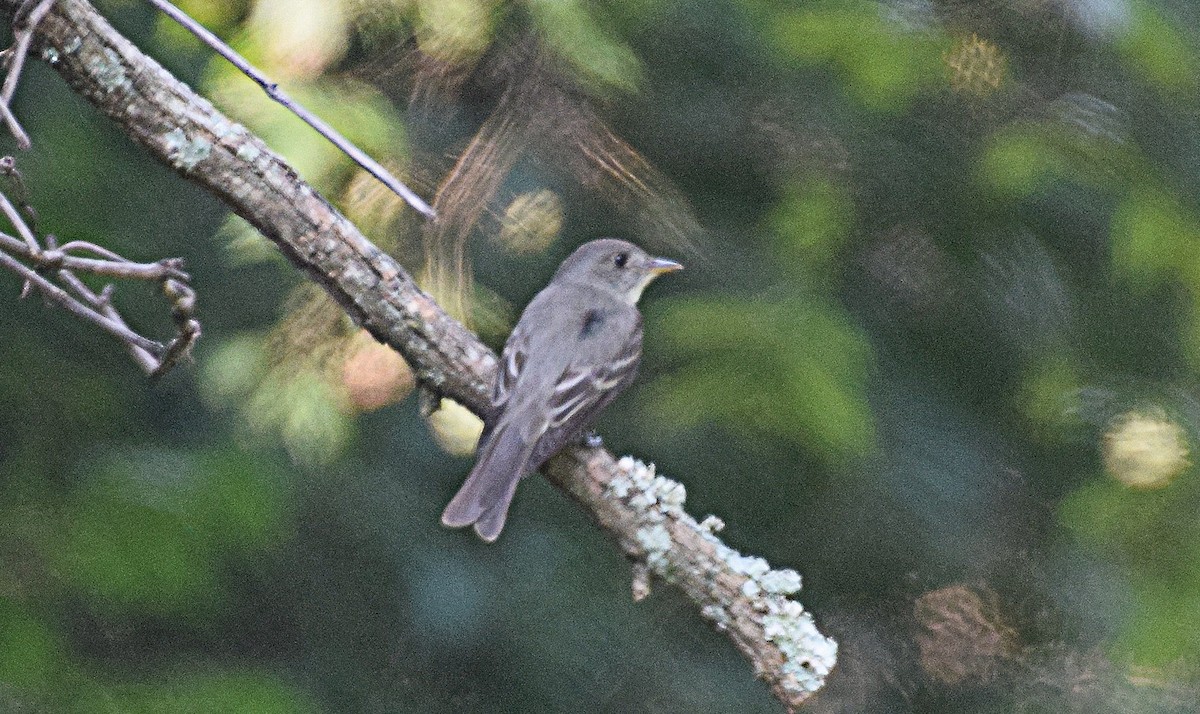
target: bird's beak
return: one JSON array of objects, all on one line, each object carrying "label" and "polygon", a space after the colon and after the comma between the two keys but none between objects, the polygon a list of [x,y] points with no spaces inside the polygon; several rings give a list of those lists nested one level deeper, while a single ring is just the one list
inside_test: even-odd
[{"label": "bird's beak", "polygon": [[654,276],[683,269],[683,265],[675,261],[668,259],[659,257],[655,257],[650,261],[649,270]]}]

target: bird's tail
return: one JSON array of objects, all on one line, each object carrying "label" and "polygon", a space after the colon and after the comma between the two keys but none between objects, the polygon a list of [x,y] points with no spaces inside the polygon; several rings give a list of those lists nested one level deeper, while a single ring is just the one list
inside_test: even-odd
[{"label": "bird's tail", "polygon": [[441,519],[444,526],[461,527],[473,524],[477,534],[487,542],[495,541],[503,528],[518,483],[524,474],[532,450],[519,435],[520,430],[501,423],[497,429],[486,435],[479,451],[476,464],[460,489],[444,510]]}]

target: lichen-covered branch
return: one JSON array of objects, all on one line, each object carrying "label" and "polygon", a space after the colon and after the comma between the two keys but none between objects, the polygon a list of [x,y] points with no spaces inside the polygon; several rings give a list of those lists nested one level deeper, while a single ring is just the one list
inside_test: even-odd
[{"label": "lichen-covered branch", "polygon": [[[283,161],[243,127],[226,118],[116,32],[83,0],[59,0],[38,28],[35,44],[39,55],[56,68],[66,81],[151,153],[217,197],[277,245],[290,261],[325,288],[361,326],[402,353],[424,384],[478,412],[483,411],[496,357],[470,331],[444,313],[394,260],[376,248]],[[789,596],[799,589],[799,576],[791,570],[772,570],[763,560],[739,555],[719,542],[715,518],[699,524],[683,511],[683,488],[631,459],[616,460],[603,449],[578,449],[562,454],[545,468],[549,479],[581,503],[631,560],[681,589],[716,627],[726,633],[787,708],[794,709],[822,684],[834,661],[837,646],[817,631],[809,614]],[[12,14],[18,0],[0,0],[0,7]]]}]

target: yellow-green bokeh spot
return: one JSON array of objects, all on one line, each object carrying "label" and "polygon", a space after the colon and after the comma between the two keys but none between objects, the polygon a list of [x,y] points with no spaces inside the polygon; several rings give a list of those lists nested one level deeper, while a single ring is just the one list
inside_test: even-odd
[{"label": "yellow-green bokeh spot", "polygon": [[[239,23],[246,13],[247,0],[177,0],[173,3],[191,18],[210,31],[219,36],[224,36]],[[200,49],[206,47],[193,33],[165,14],[160,14],[155,31],[157,40],[165,46],[173,48],[186,47]]]},{"label": "yellow-green bokeh spot", "polygon": [[880,33],[870,51],[854,53],[847,57],[847,70],[853,96],[869,109],[885,113],[900,112],[908,108],[921,91],[937,85],[941,75],[940,56],[937,45],[934,41],[914,36],[895,37],[889,33]]},{"label": "yellow-green bokeh spot", "polygon": [[1155,186],[1143,186],[1127,192],[1112,217],[1110,232],[1113,264],[1135,287],[1149,288],[1170,280],[1179,280],[1186,289],[1191,305],[1181,324],[1182,339],[1185,351],[1193,365],[1200,365],[1200,216],[1171,191]]},{"label": "yellow-green bokeh spot", "polygon": [[547,189],[521,193],[513,199],[506,208],[500,222],[499,242],[505,249],[517,254],[526,255],[544,252],[558,238],[563,225],[564,215],[563,202],[556,192]]},{"label": "yellow-green bokeh spot", "polygon": [[300,371],[290,374],[276,369],[254,391],[242,414],[251,431],[261,437],[278,435],[292,458],[301,463],[315,465],[330,463],[341,455],[354,433],[354,424],[343,403],[344,399],[322,375],[309,371]]},{"label": "yellow-green bokeh spot", "polygon": [[[1111,238],[1114,267],[1136,281],[1154,283],[1179,275],[1181,271],[1195,266],[1200,255],[1200,223],[1194,213],[1186,209],[1178,198],[1165,190],[1143,187],[1129,192],[1120,203],[1111,223]],[[1190,286],[1194,290],[1200,286],[1197,282]],[[1188,277],[1200,278],[1200,273]]]},{"label": "yellow-green bokeh spot", "polygon": [[1200,617],[1195,606],[1200,599],[1200,589],[1181,587],[1148,578],[1135,584],[1135,604],[1130,609],[1130,614],[1112,648],[1117,658],[1138,666],[1156,667],[1172,665],[1181,661],[1194,660],[1200,652]]},{"label": "yellow-green bokeh spot", "polygon": [[223,341],[200,365],[200,393],[212,406],[225,406],[239,403],[250,393],[268,372],[267,358],[263,347],[264,337],[254,333],[244,333]]},{"label": "yellow-green bokeh spot", "polygon": [[849,95],[866,108],[885,113],[904,110],[922,90],[936,86],[941,80],[941,38],[933,32],[914,32],[888,24],[875,3],[851,0],[843,2],[820,3],[802,10],[792,9],[768,11],[763,20],[770,28],[772,43],[784,57],[802,64],[830,63],[838,67]]},{"label": "yellow-green bokeh spot", "polygon": [[1019,407],[1033,426],[1033,434],[1040,438],[1052,439],[1062,435],[1064,431],[1083,426],[1079,413],[1079,391],[1082,385],[1075,363],[1064,358],[1050,357],[1030,366],[1024,376],[1019,396]]},{"label": "yellow-green bokeh spot", "polygon": [[269,365],[262,337],[249,332],[226,341],[205,361],[201,376],[201,393],[212,406],[235,408],[242,424],[254,441],[281,441],[293,459],[304,464],[325,464],[337,458],[353,437],[355,426],[343,392],[318,366],[302,359],[276,354],[270,357],[282,360],[279,364]]},{"label": "yellow-green bokeh spot", "polygon": [[1121,554],[1125,557],[1144,558],[1152,553],[1146,550],[1158,547],[1155,528],[1171,505],[1172,491],[1136,491],[1105,475],[1081,487],[1064,499],[1059,511],[1061,523],[1076,535],[1081,541],[1098,550]]},{"label": "yellow-green bokeh spot", "polygon": [[499,11],[498,3],[493,0],[416,0],[416,37],[422,52],[444,62],[455,64],[470,64],[483,53],[492,42]]}]

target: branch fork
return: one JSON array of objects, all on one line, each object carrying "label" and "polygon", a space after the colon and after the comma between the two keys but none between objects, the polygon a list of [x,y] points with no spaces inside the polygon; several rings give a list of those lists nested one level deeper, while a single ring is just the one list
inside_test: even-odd
[{"label": "branch fork", "polygon": [[[48,303],[58,305],[77,317],[95,324],[122,342],[136,363],[151,377],[159,377],[188,355],[201,333],[200,323],[194,317],[196,299],[181,258],[169,258],[150,263],[137,263],[99,245],[77,239],[59,246],[54,235],[48,234],[40,241],[36,232],[36,215],[25,196],[25,186],[11,156],[0,159],[0,175],[7,176],[16,188],[23,211],[19,210],[5,193],[0,193],[0,211],[14,228],[18,237],[0,232],[0,266],[24,279],[20,297],[25,298],[34,290],[40,292]],[[114,285],[109,282],[98,293],[80,278],[79,274],[157,283],[161,292],[171,305],[171,314],[176,330],[175,336],[165,344],[146,337],[131,329],[113,303]]]}]

